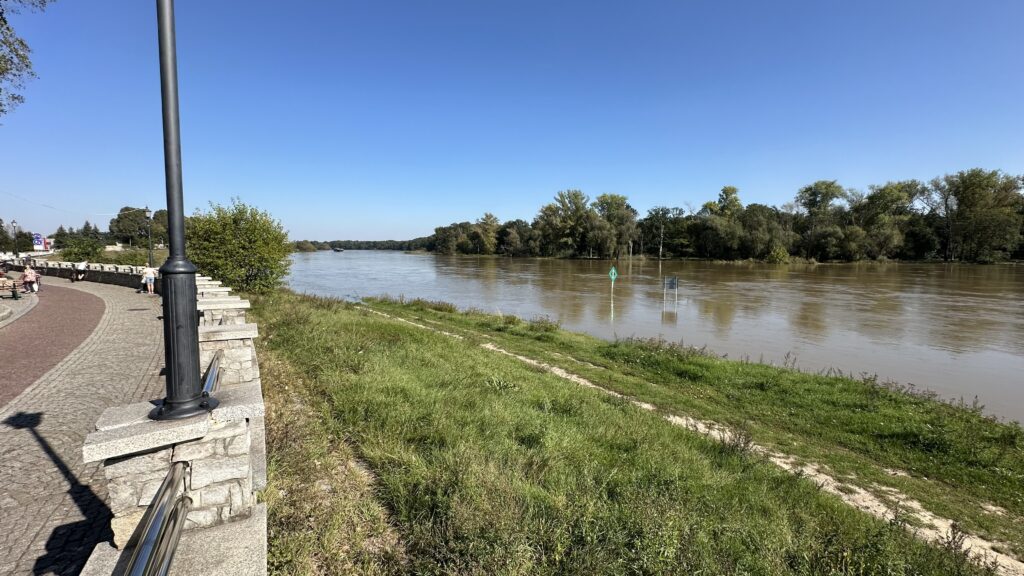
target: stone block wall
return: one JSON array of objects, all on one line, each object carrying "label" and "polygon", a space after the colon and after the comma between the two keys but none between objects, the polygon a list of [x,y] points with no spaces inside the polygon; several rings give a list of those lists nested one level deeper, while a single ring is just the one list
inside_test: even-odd
[{"label": "stone block wall", "polygon": [[230,308],[216,308],[212,309],[203,310],[203,315],[200,319],[200,326],[206,326],[229,325],[241,325],[246,323],[246,313],[244,309]]},{"label": "stone block wall", "polygon": [[[141,284],[141,274],[143,267],[139,266],[106,264],[94,264],[88,264],[85,276],[85,281],[122,286],[133,288],[138,288]],[[52,276],[70,279],[74,273],[75,263],[34,259],[29,262],[35,270],[44,276]],[[12,269],[22,271],[24,267],[20,265],[13,265]],[[158,281],[156,287],[158,293],[160,289]]]},{"label": "stone block wall", "polygon": [[[197,308],[203,312],[199,328],[200,364],[205,370],[219,349],[223,351],[220,367],[219,387],[213,394],[221,403],[211,413],[173,421],[155,421],[147,418],[154,405],[148,402],[107,409],[97,423],[97,431],[89,435],[83,448],[85,462],[101,461],[108,484],[108,504],[113,514],[111,523],[115,546],[121,548],[127,543],[173,463],[185,461],[188,465],[181,489],[193,502],[185,524],[186,532],[217,526],[252,516],[263,532],[252,536],[265,539],[265,506],[256,502],[256,492],[266,486],[266,456],[262,391],[255,349],[256,325],[246,323],[245,311],[250,303],[229,294],[230,290],[209,278],[197,277]],[[117,270],[90,270],[85,280],[135,287],[139,276],[136,267],[117,266]],[[49,275],[69,276],[73,271],[69,263],[50,263],[37,268]],[[104,553],[98,546],[94,556]]]},{"label": "stone block wall", "polygon": [[182,489],[192,500],[191,509],[186,519],[185,530],[213,526],[249,515],[255,500],[252,449],[252,424],[246,420],[211,423],[207,433],[199,438],[137,454],[104,460],[103,466],[108,488],[108,504],[114,517],[111,523],[115,546],[122,547],[127,543],[173,463],[178,462],[189,463]]}]

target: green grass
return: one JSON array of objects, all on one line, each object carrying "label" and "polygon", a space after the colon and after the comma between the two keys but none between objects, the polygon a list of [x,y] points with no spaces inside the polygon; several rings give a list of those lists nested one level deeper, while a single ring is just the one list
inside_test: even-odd
[{"label": "green grass", "polygon": [[[815,375],[769,366],[721,359],[702,351],[651,341],[606,341],[549,327],[549,321],[537,322],[473,312],[459,313],[430,302],[375,300],[368,305],[400,316],[431,319],[476,341],[493,340],[505,349],[563,367],[602,386],[655,405],[667,412],[711,420],[748,429],[756,442],[799,457],[829,465],[836,474],[852,476],[852,481],[868,489],[874,484],[894,487],[922,502],[930,511],[959,521],[972,532],[1009,543],[1009,550],[1024,558],[1024,434],[1018,424],[999,422],[984,416],[978,407],[948,405],[929,397],[883,386],[874,381]],[[982,507],[990,503],[1008,510],[1008,514],[991,514]],[[892,476],[885,469],[905,471],[911,476]]]},{"label": "green grass", "polygon": [[[345,303],[280,292],[253,299],[253,313],[262,330],[261,362],[279,362],[301,376],[279,380],[267,372],[263,380],[271,406],[293,396],[319,416],[279,423],[276,410],[268,412],[271,482],[268,494],[312,481],[326,455],[333,454],[325,437],[365,463],[377,477],[374,492],[402,541],[402,562],[371,558],[369,572],[435,574],[985,574],[956,550],[922,544],[900,527],[857,512],[807,481],[782,471],[739,446],[726,446],[679,428],[626,402],[573,384],[508,357],[481,349],[472,337],[461,341],[369,313]],[[270,554],[279,573],[320,573],[324,537],[295,519],[295,503],[270,497]],[[559,339],[574,338],[545,321],[527,322],[493,319],[503,330]],[[303,439],[308,433],[320,450],[320,456],[307,456]],[[450,326],[458,326],[453,312],[430,312]],[[306,544],[295,544],[301,529],[311,533]],[[287,386],[291,394],[283,398],[268,391]],[[429,310],[388,305],[389,309],[423,313]],[[331,507],[332,497],[320,496],[321,508]]]}]

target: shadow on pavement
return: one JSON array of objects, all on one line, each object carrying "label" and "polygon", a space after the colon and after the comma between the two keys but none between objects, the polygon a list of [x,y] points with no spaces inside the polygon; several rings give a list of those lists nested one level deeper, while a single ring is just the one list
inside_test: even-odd
[{"label": "shadow on pavement", "polygon": [[82,484],[64,461],[37,430],[42,421],[43,413],[18,412],[4,420],[3,424],[16,429],[27,430],[31,433],[45,453],[60,471],[69,485],[68,493],[85,518],[79,521],[59,526],[53,530],[46,543],[46,554],[36,559],[33,575],[52,574],[79,574],[97,543],[111,540],[110,521],[112,514],[109,508],[93,491],[89,486]]}]

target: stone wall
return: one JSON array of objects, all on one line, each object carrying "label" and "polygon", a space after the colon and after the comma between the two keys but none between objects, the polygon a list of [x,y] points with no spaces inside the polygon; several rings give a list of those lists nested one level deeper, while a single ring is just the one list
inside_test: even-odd
[{"label": "stone wall", "polygon": [[[141,284],[141,274],[143,267],[138,266],[91,263],[87,265],[84,280],[99,283],[116,285],[134,288],[138,288]],[[44,276],[53,276],[62,278],[71,279],[74,272],[75,263],[34,259],[30,259],[29,263],[35,270]],[[14,270],[22,271],[24,266],[16,264],[10,267]],[[158,292],[160,287],[158,282],[156,287]]]},{"label": "stone wall", "polygon": [[[221,402],[211,412],[180,420],[156,421],[148,417],[159,400],[106,409],[83,447],[84,462],[102,462],[108,485],[108,504],[114,516],[111,522],[115,548],[124,549],[173,463],[187,462],[187,469],[181,491],[193,501],[185,525],[186,532],[218,529],[223,525],[241,526],[230,533],[246,535],[239,543],[237,559],[227,563],[231,570],[211,567],[203,573],[266,574],[266,506],[257,502],[256,493],[266,485],[266,456],[262,391],[255,349],[258,327],[245,321],[249,303],[208,277],[197,276],[197,310],[202,314],[199,329],[201,367],[207,368],[217,351],[222,351],[218,389],[212,395]],[[85,280],[137,288],[141,267],[92,264]],[[121,553],[105,544],[98,545],[82,573],[89,576],[114,573],[124,563]],[[31,265],[46,276],[69,277],[73,270],[72,263],[35,261]],[[179,547],[180,563],[195,566],[195,559]],[[184,535],[182,542],[192,541]],[[224,555],[217,560],[224,564]]]}]

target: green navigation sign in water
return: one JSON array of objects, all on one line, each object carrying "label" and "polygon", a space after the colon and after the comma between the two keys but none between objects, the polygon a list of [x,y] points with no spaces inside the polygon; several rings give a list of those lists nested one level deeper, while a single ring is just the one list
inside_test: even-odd
[{"label": "green navigation sign in water", "polygon": [[618,276],[618,273],[615,267],[616,266],[612,266],[608,274],[612,282],[614,283],[614,282]]}]

